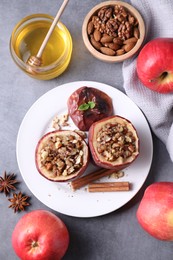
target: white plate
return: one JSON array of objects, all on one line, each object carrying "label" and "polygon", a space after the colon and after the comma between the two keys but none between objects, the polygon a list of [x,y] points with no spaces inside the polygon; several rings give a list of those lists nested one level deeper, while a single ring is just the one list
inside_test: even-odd
[{"label": "white plate", "polygon": [[[18,133],[16,150],[17,154],[17,159],[20,171],[26,184],[33,194],[43,203],[52,209],[56,211],[67,215],[79,217],[93,217],[109,213],[121,207],[134,197],[145,181],[148,175],[152,161],[153,147],[151,132],[147,122],[142,112],[125,94],[114,88],[108,85],[96,82],[84,81],[78,81],[59,86],[49,91],[37,100],[32,106],[26,114],[23,120]],[[132,189],[126,192],[90,193],[84,188],[76,191],[72,191],[68,183],[57,183],[49,181],[40,175],[37,170],[35,164],[35,149],[38,141],[42,135],[51,130],[50,126],[53,118],[58,114],[63,114],[67,112],[67,107],[66,102],[71,93],[83,86],[88,86],[100,89],[112,97],[115,114],[122,116],[130,120],[137,130],[140,141],[140,154],[134,163],[126,169],[124,170],[125,176],[118,180],[125,181],[129,181],[132,185]],[[88,171],[94,170],[90,164]]]}]

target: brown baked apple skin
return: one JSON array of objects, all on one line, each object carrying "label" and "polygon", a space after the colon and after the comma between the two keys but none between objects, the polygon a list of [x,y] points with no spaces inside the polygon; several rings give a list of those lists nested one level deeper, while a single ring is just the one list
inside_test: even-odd
[{"label": "brown baked apple skin", "polygon": [[[38,171],[43,177],[50,181],[57,182],[66,182],[76,178],[80,176],[84,173],[88,166],[90,158],[90,154],[88,145],[85,141],[80,135],[73,131],[69,130],[54,130],[56,131],[49,132],[42,136],[38,142],[36,147],[35,154],[35,164]],[[72,135],[74,136],[82,142],[83,146],[83,150],[84,154],[83,163],[82,167],[76,172],[67,176],[63,176],[51,177],[51,171],[46,170],[46,169],[41,166],[40,158],[40,154],[41,150],[48,139],[49,137],[54,136],[58,136],[63,134],[64,135]]]},{"label": "brown baked apple skin", "polygon": [[[88,131],[90,127],[94,122],[102,119],[109,116],[113,115],[113,108],[112,99],[107,94],[102,91],[95,88],[84,86],[83,86],[72,93],[67,102],[68,112],[75,125],[81,130],[84,131]],[[95,107],[91,109],[90,108],[86,110],[79,110],[79,108],[83,103],[93,102],[95,103]]]},{"label": "brown baked apple skin", "polygon": [[[119,171],[128,167],[131,163],[135,161],[139,154],[139,138],[137,132],[135,128],[129,120],[123,117],[119,116],[115,116],[107,117],[107,118],[100,120],[96,122],[91,126],[89,130],[88,139],[91,155],[93,159],[93,160],[97,166],[108,169],[115,169],[115,171]],[[98,153],[97,148],[97,140],[96,136],[98,132],[104,125],[109,123],[110,124],[114,125],[116,122],[125,124],[128,128],[131,132],[132,131],[135,138],[135,144],[136,150],[130,158],[122,160],[116,160],[112,162],[105,160],[105,158]]]}]

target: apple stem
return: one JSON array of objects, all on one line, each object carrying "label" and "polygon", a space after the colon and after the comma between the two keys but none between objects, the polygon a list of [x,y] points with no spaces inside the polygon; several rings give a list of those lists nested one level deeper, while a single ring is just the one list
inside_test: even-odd
[{"label": "apple stem", "polygon": [[[164,72],[157,78],[162,80],[165,79],[167,77],[168,73],[169,72],[164,71],[166,72]],[[152,79],[148,81],[150,82],[153,83],[151,82],[156,82],[158,80],[156,79]]]},{"label": "apple stem", "polygon": [[38,245],[39,245],[37,241],[32,241],[32,245],[31,243],[32,248],[38,247]]},{"label": "apple stem", "polygon": [[168,72],[164,71],[166,72],[163,72],[160,76],[161,79],[164,79],[166,76],[167,78]]}]

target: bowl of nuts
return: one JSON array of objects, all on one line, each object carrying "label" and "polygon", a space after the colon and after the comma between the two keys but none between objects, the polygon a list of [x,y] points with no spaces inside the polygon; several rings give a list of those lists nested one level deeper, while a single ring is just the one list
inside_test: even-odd
[{"label": "bowl of nuts", "polygon": [[127,3],[120,1],[107,1],[101,3],[97,5],[89,11],[84,20],[82,28],[82,34],[84,43],[89,52],[95,57],[100,60],[113,63],[117,62],[121,62],[131,57],[136,54],[139,50],[144,40],[145,36],[145,26],[144,21],[140,13],[131,5]]}]

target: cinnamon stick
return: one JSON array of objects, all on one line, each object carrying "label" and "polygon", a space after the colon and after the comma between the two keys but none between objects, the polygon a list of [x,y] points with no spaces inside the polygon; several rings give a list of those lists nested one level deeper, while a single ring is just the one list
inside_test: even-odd
[{"label": "cinnamon stick", "polygon": [[88,184],[101,178],[104,177],[108,176],[115,172],[115,170],[111,169],[99,169],[99,170],[92,172],[86,175],[71,182],[71,188],[72,186],[73,190],[75,190],[87,185]]},{"label": "cinnamon stick", "polygon": [[130,186],[129,182],[101,182],[99,183],[90,183],[88,186],[88,191],[91,192],[107,192],[124,191],[128,191],[130,190]]}]

